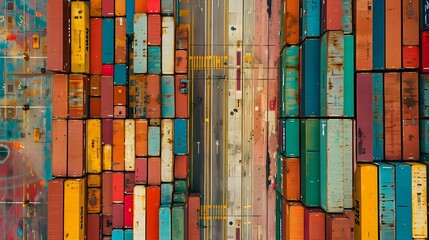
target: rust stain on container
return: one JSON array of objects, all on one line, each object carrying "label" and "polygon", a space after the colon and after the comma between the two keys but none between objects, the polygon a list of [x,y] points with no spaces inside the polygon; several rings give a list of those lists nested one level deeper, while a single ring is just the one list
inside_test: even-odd
[{"label": "rust stain on container", "polygon": [[127,108],[124,106],[114,106],[114,118],[116,118],[125,119],[127,115]]},{"label": "rust stain on container", "polygon": [[158,75],[147,75],[147,89],[146,96],[144,96],[147,105],[146,106],[146,117],[149,118],[160,118],[161,116],[161,102],[160,81],[160,76]]},{"label": "rust stain on container", "polygon": [[326,217],[326,240],[353,240],[354,238],[354,217],[350,217],[350,212],[348,212],[348,215],[342,214],[327,214]]},{"label": "rust stain on container", "polygon": [[135,77],[136,78],[135,83],[135,105],[136,109],[135,111],[134,118],[141,118],[146,117],[146,107],[148,98],[147,91],[147,75],[141,74],[136,74]]},{"label": "rust stain on container", "polygon": [[298,158],[286,158],[282,157],[283,159],[283,189],[284,193],[283,193],[286,200],[293,201],[299,201],[301,197],[300,186],[300,159]]},{"label": "rust stain on container", "polygon": [[87,118],[87,97],[89,84],[89,80],[87,76],[82,74],[70,74],[69,77],[69,118]]},{"label": "rust stain on container", "polygon": [[90,45],[91,46],[90,51],[90,73],[93,74],[101,74],[102,72],[102,19],[100,18],[91,18],[90,21],[91,26]]},{"label": "rust stain on container", "polygon": [[101,187],[101,174],[88,174],[87,177],[87,183],[88,187]]},{"label": "rust stain on container", "polygon": [[148,169],[147,167],[148,173],[148,185],[160,185],[161,183],[161,161],[160,157],[152,157],[148,158]]},{"label": "rust stain on container", "polygon": [[403,46],[402,51],[403,51],[402,56],[403,57],[402,62],[403,68],[419,68],[420,63],[419,62],[419,46]]},{"label": "rust stain on container", "polygon": [[185,94],[181,92],[180,87],[181,81],[186,78],[188,87],[191,86],[190,80],[187,77],[187,75],[175,75],[175,114],[176,118],[188,118],[189,116],[189,109],[188,111],[189,105],[188,94]]},{"label": "rust stain on container", "polygon": [[419,88],[418,90],[419,82],[419,77],[417,72],[402,72],[402,124],[403,122],[402,131],[402,144],[403,142],[402,151],[403,151],[402,156],[403,160],[418,160],[420,155],[419,148],[420,144],[419,143],[420,136],[419,135]]},{"label": "rust stain on container", "polygon": [[401,18],[398,16],[401,16],[401,0],[389,0],[385,2],[385,32],[386,36],[385,41],[385,46],[386,52],[385,63],[386,69],[397,69],[401,68],[402,56],[401,57],[402,43],[402,39],[401,35],[402,31],[401,22]]},{"label": "rust stain on container", "polygon": [[112,213],[113,202],[112,199],[112,176],[113,176],[112,172],[103,171],[102,174],[102,211],[103,215],[111,215]]},{"label": "rust stain on container", "polygon": [[125,172],[124,177],[125,178],[124,183],[125,187],[124,188],[125,194],[133,194],[133,190],[135,185],[135,173],[133,172]]},{"label": "rust stain on container", "polygon": [[175,42],[176,40],[175,47],[177,49],[188,49],[188,38],[189,32],[188,34],[188,29],[184,27],[178,27],[180,28],[176,28],[176,37]]},{"label": "rust stain on container", "polygon": [[127,47],[126,26],[126,18],[124,17],[116,17],[115,20],[115,63],[126,63],[127,61]]},{"label": "rust stain on container", "polygon": [[102,0],[91,0],[90,3],[90,16],[93,17],[101,17],[102,13],[101,8],[102,10],[102,6],[101,4]]},{"label": "rust stain on container", "polygon": [[114,86],[114,105],[127,105],[127,87],[125,86]]},{"label": "rust stain on container", "polygon": [[88,188],[88,194],[87,205],[88,213],[100,213],[101,211],[101,189],[99,188]]},{"label": "rust stain on container", "polygon": [[67,118],[68,116],[68,75],[66,74],[54,74],[52,78],[52,117],[55,118]]},{"label": "rust stain on container", "polygon": [[419,8],[420,2],[415,0],[402,0],[402,44],[405,45],[418,45],[419,43]]},{"label": "rust stain on container", "polygon": [[[103,235],[111,235],[113,230],[113,219],[111,214],[107,215],[106,215],[103,213],[102,219],[103,223],[102,221],[103,226],[102,227],[102,231]],[[103,239],[107,237],[108,238],[110,237],[104,236]]]},{"label": "rust stain on container", "polygon": [[373,35],[373,20],[372,1],[356,0],[355,3],[355,16],[356,21],[355,25],[356,33],[356,57],[355,61],[356,65],[356,70],[371,70],[373,65],[373,41],[372,43]]},{"label": "rust stain on container", "polygon": [[92,118],[101,118],[101,98],[99,97],[90,97],[89,101],[90,103],[90,112],[89,117]]},{"label": "rust stain on container", "polygon": [[285,14],[286,12],[286,31],[283,32],[286,34],[286,43],[289,44],[298,44],[299,42],[299,0],[288,0],[290,1],[285,1],[286,9]]},{"label": "rust stain on container", "polygon": [[145,119],[137,119],[135,122],[135,152],[136,156],[147,156],[148,152],[148,121]]},{"label": "rust stain on container", "polygon": [[112,157],[113,155],[112,164],[112,170],[115,171],[124,171],[124,154],[125,130],[124,132],[125,127],[124,120],[115,119],[114,121],[113,119],[113,136]]},{"label": "rust stain on container", "polygon": [[147,158],[136,158],[135,163],[135,184],[146,184],[147,182]]},{"label": "rust stain on container", "polygon": [[101,95],[101,75],[91,75],[90,78],[90,96],[95,97],[100,97]]},{"label": "rust stain on container", "polygon": [[187,50],[176,50],[175,59],[175,72],[178,73],[187,73],[187,64],[188,60],[187,55]]},{"label": "rust stain on container", "polygon": [[69,177],[81,177],[85,175],[86,169],[86,159],[85,140],[84,135],[85,137],[85,131],[86,127],[85,120],[68,120],[68,137],[67,142],[69,151],[68,152],[68,160],[67,165],[68,163],[67,172]]},{"label": "rust stain on container", "polygon": [[113,118],[113,100],[114,102],[113,93],[113,77],[109,76],[102,76],[101,79],[101,114],[102,118]]},{"label": "rust stain on container", "polygon": [[385,138],[385,160],[401,160],[402,155],[401,152],[401,124],[401,103],[400,74],[398,73],[384,73],[384,87],[385,91],[384,102],[384,112],[385,120],[384,118]]},{"label": "rust stain on container", "polygon": [[148,39],[148,45],[153,45],[160,46],[161,44],[161,15],[159,14],[148,14]]}]

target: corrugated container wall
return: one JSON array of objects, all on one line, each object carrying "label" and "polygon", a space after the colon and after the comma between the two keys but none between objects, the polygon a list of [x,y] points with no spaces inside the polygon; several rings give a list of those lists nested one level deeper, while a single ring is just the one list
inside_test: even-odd
[{"label": "corrugated container wall", "polygon": [[174,74],[174,57],[175,35],[175,29],[174,18],[172,17],[171,17],[166,16],[162,17],[162,49],[161,51],[162,55],[161,60],[162,58],[162,74]]},{"label": "corrugated container wall", "polygon": [[[170,182],[174,181],[174,171],[173,167],[174,162],[173,149],[173,142],[175,131],[173,121],[172,119],[162,119],[161,122],[161,182]],[[176,118],[175,120],[174,122],[176,122]]]},{"label": "corrugated container wall", "polygon": [[136,239],[145,239],[146,237],[146,187],[143,185],[136,185],[134,189],[134,204],[133,233],[133,238]]},{"label": "corrugated container wall", "polygon": [[134,73],[147,73],[147,68],[148,62],[147,58],[148,54],[148,45],[147,43],[148,39],[148,35],[147,31],[148,27],[148,19],[146,13],[141,13],[137,12],[137,5],[136,8],[136,12],[134,15],[134,38],[133,45],[134,53],[133,57]]},{"label": "corrugated container wall", "polygon": [[69,72],[71,64],[70,59],[71,50],[70,47],[70,32],[69,25],[71,14],[71,6],[69,0],[47,0],[46,4],[47,8],[47,22],[47,29],[50,29],[47,33],[47,45],[49,46],[47,49],[47,69],[53,71],[65,72]]},{"label": "corrugated container wall", "polygon": [[64,239],[69,239],[84,240],[86,231],[86,209],[85,205],[86,195],[85,187],[86,181],[83,179],[75,178],[77,179],[68,179],[64,181]]}]

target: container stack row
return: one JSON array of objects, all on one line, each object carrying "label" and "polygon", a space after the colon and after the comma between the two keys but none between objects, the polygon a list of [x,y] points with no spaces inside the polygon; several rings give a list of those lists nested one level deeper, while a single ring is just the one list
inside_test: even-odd
[{"label": "container stack row", "polygon": [[429,123],[427,111],[427,79],[425,72],[429,71],[427,34],[428,26],[428,10],[424,6],[424,1],[405,1],[399,0],[370,2],[361,0],[351,1],[283,1],[282,18],[280,64],[278,139],[277,171],[276,232],[277,239],[400,239],[427,238],[427,210],[422,206],[427,203],[426,190],[426,162],[429,151]]},{"label": "container stack row", "polygon": [[48,223],[49,239],[111,239],[115,240],[132,239],[192,239],[199,235],[198,216],[200,205],[199,194],[189,194],[188,189],[188,162],[189,106],[187,70],[187,59],[188,29],[176,27],[174,16],[177,12],[179,1],[171,0],[136,1],[128,0],[52,1],[48,3],[48,56],[47,69],[53,72],[53,131],[52,174],[54,178],[49,183],[49,198]]}]

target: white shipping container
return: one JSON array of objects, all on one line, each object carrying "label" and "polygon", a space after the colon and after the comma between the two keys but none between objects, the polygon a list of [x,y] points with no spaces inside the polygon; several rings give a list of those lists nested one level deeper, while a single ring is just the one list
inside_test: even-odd
[{"label": "white shipping container", "polygon": [[146,187],[143,185],[136,185],[134,188],[134,196],[133,203],[134,207],[133,226],[133,239],[145,239],[146,233],[146,228],[145,230],[146,223],[145,218],[146,220]]},{"label": "white shipping container", "polygon": [[354,124],[353,120],[349,119],[343,119],[343,129],[344,133],[343,144],[344,178],[344,208],[353,208],[353,155],[353,134]]},{"label": "white shipping container", "polygon": [[173,162],[173,145],[174,141],[173,136],[173,120],[171,119],[163,119],[161,122],[161,181],[164,182],[172,182],[174,181]]},{"label": "white shipping container", "polygon": [[410,164],[412,169],[412,203],[412,235],[414,239],[425,239],[428,237],[427,222],[427,184],[426,165],[420,163],[411,162],[407,163]]},{"label": "white shipping container", "polygon": [[161,65],[162,74],[174,74],[174,66],[175,58],[174,60],[175,48],[175,30],[174,17],[170,16],[163,16],[162,19],[162,46],[161,50],[162,66]]},{"label": "white shipping container", "polygon": [[147,19],[147,13],[134,13],[134,38],[133,42],[134,54],[134,73],[147,73],[147,61],[148,45],[147,40],[148,42]]},{"label": "white shipping container", "polygon": [[134,171],[135,169],[135,123],[134,119],[126,119],[125,122],[125,160],[124,158],[125,166],[125,171]]}]

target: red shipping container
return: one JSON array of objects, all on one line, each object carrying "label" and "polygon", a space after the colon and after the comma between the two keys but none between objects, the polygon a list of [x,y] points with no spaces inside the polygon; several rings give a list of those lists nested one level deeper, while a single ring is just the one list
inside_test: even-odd
[{"label": "red shipping container", "polygon": [[100,18],[91,18],[90,21],[91,25],[90,46],[90,73],[93,74],[101,74],[102,72],[102,19]]},{"label": "red shipping container", "polygon": [[147,11],[147,1],[149,0],[135,0],[135,13],[146,13]]},{"label": "red shipping container", "polygon": [[373,42],[372,44],[373,36],[373,20],[372,1],[356,0],[355,3],[355,20],[356,42],[356,59],[355,57],[356,70],[372,70],[373,64]]},{"label": "red shipping container", "polygon": [[174,170],[174,175],[175,179],[186,179],[188,175],[188,156],[186,155],[175,155]]},{"label": "red shipping container", "polygon": [[322,33],[328,30],[342,30],[342,0],[330,0],[328,1],[322,1],[322,14],[321,19],[322,23],[322,27],[321,31]]},{"label": "red shipping container", "polygon": [[148,185],[160,185],[161,183],[161,159],[158,157],[151,157],[149,158],[148,159],[148,182],[147,180]]},{"label": "red shipping container", "polygon": [[175,72],[178,73],[187,73],[187,60],[188,62],[187,55],[187,50],[176,50],[175,57]]},{"label": "red shipping container", "polygon": [[114,86],[114,105],[127,105],[127,87],[125,86]]},{"label": "red shipping container", "polygon": [[177,28],[176,29],[176,37],[175,48],[178,49],[188,49],[188,38],[189,32],[188,34],[188,29],[184,27],[179,27]]},{"label": "red shipping container", "polygon": [[422,31],[421,34],[421,72],[424,73],[429,73],[429,31]]},{"label": "red shipping container", "polygon": [[121,204],[113,204],[113,209],[112,222],[113,228],[123,228],[124,218],[124,206],[121,202]]},{"label": "red shipping container", "polygon": [[67,118],[68,116],[68,75],[66,74],[54,74],[52,78],[52,117],[55,118]]},{"label": "red shipping container", "polygon": [[150,13],[160,13],[161,9],[161,4],[160,0],[147,0],[147,12]]},{"label": "red shipping container", "polygon": [[137,157],[135,160],[135,184],[146,184],[147,182],[147,158],[141,158]]},{"label": "red shipping container", "polygon": [[148,99],[146,107],[146,117],[149,118],[160,118],[161,116],[161,102],[160,81],[160,75],[147,75],[147,99]]},{"label": "red shipping container", "polygon": [[198,194],[193,193],[189,195],[188,200],[188,207],[187,209],[188,221],[186,225],[187,229],[188,239],[200,239],[200,227],[199,223],[200,205],[200,195]]},{"label": "red shipping container", "polygon": [[46,5],[47,7],[46,11],[47,11],[46,17],[47,19],[47,29],[50,29],[47,32],[47,46],[49,46],[47,49],[47,69],[53,71],[66,72],[70,72],[71,60],[70,56],[71,52],[70,37],[70,31],[71,5],[68,0],[48,0]]},{"label": "red shipping container", "polygon": [[401,151],[401,127],[402,123],[401,118],[401,100],[400,77],[399,73],[384,73],[384,113],[385,119],[384,118],[385,139],[385,160],[401,160],[402,156]]},{"label": "red shipping container", "polygon": [[48,208],[48,235],[47,233],[48,240],[52,240],[63,239],[64,233],[63,235],[63,231],[64,201],[64,179],[58,178],[54,178],[48,182],[48,203],[49,201]]},{"label": "red shipping container", "polygon": [[356,98],[357,102],[356,107],[357,115],[356,113],[357,129],[357,142],[356,146],[357,160],[359,162],[368,162],[373,160],[373,111],[371,111],[373,102],[372,83],[372,74],[364,73],[358,73],[356,83]]},{"label": "red shipping container", "polygon": [[113,17],[114,15],[114,6],[115,8],[114,0],[102,0],[102,16],[105,17]]},{"label": "red shipping container", "polygon": [[81,177],[85,175],[86,169],[86,162],[85,139],[85,135],[86,125],[84,120],[68,120],[68,138],[67,140],[68,148],[72,151],[68,151],[68,156],[67,176],[72,177]]},{"label": "red shipping container", "polygon": [[56,177],[67,177],[67,155],[68,157],[67,148],[68,145],[67,140],[68,139],[67,132],[67,120],[57,119],[52,120],[52,175]]},{"label": "red shipping container", "polygon": [[102,211],[103,215],[111,215],[112,213],[113,204],[112,197],[113,197],[112,190],[112,186],[113,176],[112,172],[103,171],[102,174]]},{"label": "red shipping container", "polygon": [[124,199],[124,227],[127,228],[133,228],[133,197],[135,196],[131,195],[126,195]]},{"label": "red shipping container", "polygon": [[133,194],[133,190],[135,185],[135,173],[133,172],[125,172],[124,176],[125,178],[125,183],[124,181],[125,186],[124,188],[125,194]]},{"label": "red shipping container", "polygon": [[115,63],[126,63],[127,59],[127,47],[126,26],[126,18],[124,17],[116,17],[115,22]]},{"label": "red shipping container", "polygon": [[325,212],[320,209],[306,208],[304,211],[304,227],[305,225],[304,234],[304,239],[307,240],[324,240],[325,238]]},{"label": "red shipping container", "polygon": [[354,238],[354,219],[350,218],[343,214],[327,214],[326,217],[326,240],[353,240]]},{"label": "red shipping container", "polygon": [[386,69],[397,69],[401,68],[402,56],[401,57],[402,47],[402,37],[401,35],[402,31],[401,10],[401,0],[390,0],[385,2],[385,32],[386,36],[385,41],[385,65]]},{"label": "red shipping container", "polygon": [[89,85],[89,79],[86,75],[80,74],[69,74],[69,94],[68,98],[69,102],[69,118],[87,118],[87,97]]},{"label": "red shipping container", "polygon": [[102,235],[101,230],[101,226],[102,216],[99,214],[88,214],[88,218],[87,223],[88,223],[87,228],[87,240],[99,240]]},{"label": "red shipping container", "polygon": [[419,43],[419,5],[420,5],[419,1],[402,0],[402,44],[405,45],[418,45]]},{"label": "red shipping container", "polygon": [[146,216],[146,221],[147,239],[159,239],[159,219],[160,197],[160,187],[158,186],[148,186],[146,192],[147,196],[146,201],[147,201],[146,208],[147,213]]},{"label": "red shipping container", "polygon": [[148,154],[148,121],[145,119],[136,119],[135,124],[135,152],[136,156],[147,156]]},{"label": "red shipping container", "polygon": [[113,118],[113,100],[114,102],[113,95],[113,77],[109,76],[102,76],[101,79],[101,114],[102,118]]},{"label": "red shipping container", "polygon": [[180,88],[181,81],[182,79],[187,81],[188,89],[190,85],[191,85],[186,75],[176,75],[175,78],[175,114],[176,118],[188,118],[189,116],[189,110],[188,112],[189,105],[188,98],[188,94],[184,93],[181,93]]},{"label": "red shipping container", "polygon": [[95,97],[93,96],[100,97],[101,95],[101,76],[99,75],[91,75],[90,78],[90,96]]},{"label": "red shipping container", "polygon": [[105,145],[113,145],[113,120],[111,119],[102,119],[102,144]]},{"label": "red shipping container", "polygon": [[402,62],[403,68],[419,68],[419,46],[403,46],[403,51],[402,55],[403,59]]},{"label": "red shipping container", "polygon": [[103,230],[102,228],[103,235],[110,235],[112,234],[113,226],[113,222],[112,215],[104,215],[104,213],[102,217],[103,223]]},{"label": "red shipping container", "polygon": [[112,76],[113,78],[114,74],[114,65],[112,64],[102,64],[102,75],[105,76]]},{"label": "red shipping container", "polygon": [[162,19],[160,14],[148,14],[148,30],[147,35],[148,41],[148,45],[160,46],[161,44],[161,19]]},{"label": "red shipping container", "polygon": [[114,118],[122,119],[126,118],[127,114],[126,107],[124,106],[114,106]]},{"label": "red shipping container", "polygon": [[283,193],[286,200],[291,201],[299,201],[301,196],[300,187],[300,159],[298,158],[283,158]]},{"label": "red shipping container", "polygon": [[124,199],[124,173],[122,172],[113,172],[112,179],[112,201],[115,203],[123,203]]},{"label": "red shipping container", "polygon": [[90,97],[90,118],[101,118],[101,98],[99,97]]},{"label": "red shipping container", "polygon": [[117,119],[113,120],[113,140],[112,153],[113,157],[112,162],[112,167],[113,171],[124,171],[124,154],[125,148],[124,144],[125,140],[125,125],[124,120],[120,120]]}]

